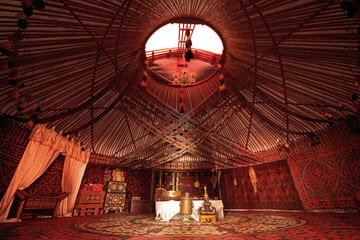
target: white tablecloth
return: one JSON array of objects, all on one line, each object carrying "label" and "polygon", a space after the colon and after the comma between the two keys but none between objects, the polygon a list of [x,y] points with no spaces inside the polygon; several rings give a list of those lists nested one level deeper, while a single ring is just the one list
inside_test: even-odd
[{"label": "white tablecloth", "polygon": [[[155,205],[156,209],[156,218],[157,220],[168,221],[178,213],[180,212],[180,201],[156,201]],[[217,219],[223,219],[224,217],[223,208],[223,204],[222,200],[209,200],[212,205],[216,210]],[[203,204],[204,200],[193,200],[193,212],[192,217],[197,221],[199,221],[199,217],[198,210]]]}]

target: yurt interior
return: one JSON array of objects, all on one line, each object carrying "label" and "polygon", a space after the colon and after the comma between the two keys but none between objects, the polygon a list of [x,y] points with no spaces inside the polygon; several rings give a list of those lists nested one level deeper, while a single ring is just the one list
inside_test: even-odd
[{"label": "yurt interior", "polygon": [[360,239],[360,0],[46,0],[0,0],[0,239],[133,239],[181,240],[258,239]]}]

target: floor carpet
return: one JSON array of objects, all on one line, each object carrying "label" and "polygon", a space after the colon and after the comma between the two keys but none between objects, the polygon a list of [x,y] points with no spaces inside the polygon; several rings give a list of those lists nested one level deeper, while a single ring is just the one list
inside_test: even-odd
[{"label": "floor carpet", "polygon": [[175,221],[167,222],[156,221],[152,215],[106,214],[96,217],[80,217],[45,219],[33,219],[25,220],[19,223],[4,223],[0,224],[0,239],[95,239],[99,240],[108,239],[129,239],[133,240],[142,239],[150,239],[165,240],[169,239],[194,240],[202,240],[225,239],[229,240],[238,239],[280,239],[284,240],[289,239],[341,239],[348,240],[355,239],[360,240],[360,215],[355,213],[351,214],[321,213],[277,212],[226,212],[225,219],[214,224],[193,222],[190,221],[186,222]]}]

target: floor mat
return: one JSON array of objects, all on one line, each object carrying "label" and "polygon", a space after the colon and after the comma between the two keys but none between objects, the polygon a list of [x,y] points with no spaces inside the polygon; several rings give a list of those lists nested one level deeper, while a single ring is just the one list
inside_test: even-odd
[{"label": "floor mat", "polygon": [[244,239],[250,240],[259,239],[279,239],[283,240],[304,239],[312,239],[316,240],[329,239],[360,240],[360,215],[355,213],[351,214],[292,212],[227,212],[223,221],[220,221],[214,224],[193,222],[183,222],[178,221],[163,222],[155,220],[153,215],[107,214],[99,216],[25,220],[19,223],[4,223],[0,224],[0,239],[74,239],[103,240],[108,239],[121,240],[125,239],[138,240],[145,240],[149,239],[164,240],[172,239],[185,240],[214,240],[223,239],[227,240]]},{"label": "floor mat", "polygon": [[78,230],[87,232],[117,236],[125,235],[130,236],[166,236],[175,237],[180,235],[185,236],[208,236],[212,235],[221,236],[232,236],[242,234],[250,234],[262,232],[267,232],[297,227],[307,224],[305,220],[298,218],[260,214],[246,215],[228,214],[224,220],[213,223],[202,223],[194,221],[186,221],[174,220],[167,222],[155,221],[153,217],[135,216],[130,216],[126,218],[119,217],[104,219],[92,222],[82,223],[75,226]]}]

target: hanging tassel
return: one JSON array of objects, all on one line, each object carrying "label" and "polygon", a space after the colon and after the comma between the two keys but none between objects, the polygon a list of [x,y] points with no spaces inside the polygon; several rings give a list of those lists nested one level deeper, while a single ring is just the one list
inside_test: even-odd
[{"label": "hanging tassel", "polygon": [[45,8],[45,4],[44,0],[33,0],[32,3],[35,8],[39,10],[44,10]]},{"label": "hanging tassel", "polygon": [[221,84],[219,87],[219,92],[221,92],[225,90],[226,89],[225,84]]},{"label": "hanging tassel", "polygon": [[33,10],[32,6],[23,6],[23,12],[27,17],[31,17],[33,14]]},{"label": "hanging tassel", "polygon": [[147,80],[147,73],[145,70],[143,76],[141,83],[140,81],[140,87],[145,89],[147,86],[146,82]]},{"label": "hanging tassel", "polygon": [[218,77],[218,79],[219,81],[224,80],[225,76],[224,78],[224,74],[221,73]]},{"label": "hanging tassel", "polygon": [[194,58],[194,56],[191,49],[190,49],[186,51],[185,55],[185,59],[187,62],[191,62],[189,61]]},{"label": "hanging tassel", "polygon": [[25,29],[28,27],[28,23],[27,18],[24,13],[19,13],[17,17],[17,23],[18,27],[24,30]]},{"label": "hanging tassel", "polygon": [[194,187],[197,188],[201,187],[200,186],[200,183],[198,179],[198,172],[196,172],[196,179],[194,183]]},{"label": "hanging tassel", "polygon": [[252,166],[251,168],[250,166],[249,170],[249,174],[250,180],[254,190],[254,193],[257,193],[257,179],[255,171]]},{"label": "hanging tassel", "polygon": [[233,180],[233,185],[236,186],[238,185],[236,177],[234,177]]},{"label": "hanging tassel", "polygon": [[186,107],[184,102],[181,102],[179,105],[179,113],[183,113],[182,114],[186,112]]},{"label": "hanging tassel", "polygon": [[233,169],[233,185],[236,187],[238,184],[235,174],[235,169]]},{"label": "hanging tassel", "polygon": [[[182,114],[186,112],[186,108],[185,103],[183,100],[183,97],[180,97],[179,100],[180,104],[179,102],[179,113],[183,113]],[[181,92],[180,93],[181,95]]]},{"label": "hanging tassel", "polygon": [[219,91],[221,92],[225,90],[226,89],[225,84],[225,83],[224,79],[222,79],[218,82],[220,83],[219,87]]},{"label": "hanging tassel", "polygon": [[38,114],[39,112],[40,114],[41,110],[40,106],[37,106],[35,110]]},{"label": "hanging tassel", "polygon": [[34,124],[33,120],[29,120],[28,122],[27,120],[26,126],[29,128],[33,128]]}]

